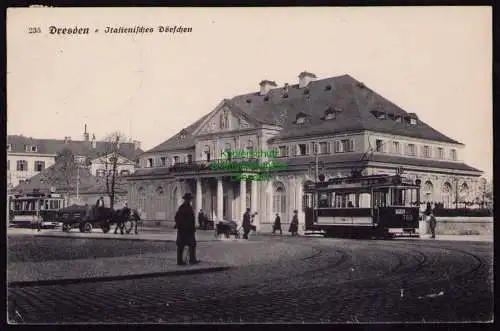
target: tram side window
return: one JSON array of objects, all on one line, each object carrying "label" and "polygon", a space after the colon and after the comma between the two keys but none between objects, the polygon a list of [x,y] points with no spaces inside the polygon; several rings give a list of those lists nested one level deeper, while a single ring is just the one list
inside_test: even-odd
[{"label": "tram side window", "polygon": [[334,198],[333,201],[333,207],[336,208],[359,208],[360,202],[359,194],[355,193],[336,193]]},{"label": "tram side window", "polygon": [[321,208],[327,208],[329,207],[328,200],[329,202],[328,195],[329,194],[322,193],[324,194],[320,194],[319,198],[318,207]]}]

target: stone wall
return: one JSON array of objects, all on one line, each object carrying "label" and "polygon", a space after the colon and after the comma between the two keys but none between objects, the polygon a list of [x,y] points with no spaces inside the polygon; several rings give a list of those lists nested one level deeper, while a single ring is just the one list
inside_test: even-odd
[{"label": "stone wall", "polygon": [[[493,217],[437,217],[436,235],[493,235]],[[427,222],[424,222],[420,228],[425,234],[430,234],[430,229]]]}]

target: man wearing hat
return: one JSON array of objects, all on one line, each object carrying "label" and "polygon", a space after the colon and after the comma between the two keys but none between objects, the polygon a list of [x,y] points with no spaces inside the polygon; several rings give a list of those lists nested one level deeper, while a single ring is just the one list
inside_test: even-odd
[{"label": "man wearing hat", "polygon": [[298,211],[294,209],[293,214],[294,214],[289,228],[289,233],[290,231],[292,236],[297,236],[298,234],[298,224],[299,226],[298,217]]},{"label": "man wearing hat", "polygon": [[177,231],[177,265],[185,265],[183,258],[184,247],[188,245],[190,254],[189,261],[190,264],[196,264],[200,262],[196,259],[195,216],[193,208],[191,204],[193,197],[191,193],[187,193],[182,197],[184,201],[179,208],[175,216],[175,223]]},{"label": "man wearing hat", "polygon": [[244,212],[243,218],[242,227],[244,231],[243,239],[248,239],[248,234],[250,233],[251,227],[251,221],[250,208],[247,208],[245,214]]}]

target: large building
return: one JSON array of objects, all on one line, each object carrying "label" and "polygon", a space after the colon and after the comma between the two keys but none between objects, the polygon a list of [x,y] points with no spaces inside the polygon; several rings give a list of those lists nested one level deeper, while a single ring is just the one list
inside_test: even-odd
[{"label": "large building", "polygon": [[[97,141],[94,135],[90,137],[85,124],[85,130],[83,134],[83,140],[72,140],[70,136],[63,139],[39,139],[18,135],[9,135],[7,138],[7,186],[10,191],[15,187],[53,165],[57,154],[64,149],[69,149],[75,154],[80,162],[89,166],[91,174],[95,176],[101,177],[105,175],[106,161],[106,155],[109,150],[110,143],[106,141]],[[139,141],[133,141],[131,142],[122,142],[119,147],[119,153],[121,157],[118,168],[120,174],[128,175],[133,173],[137,162],[138,157],[142,152]]]},{"label": "large building", "polygon": [[[422,179],[422,200],[443,203],[445,207],[455,207],[457,197],[460,202],[474,201],[479,195],[479,178],[482,172],[465,164],[460,157],[463,144],[439,132],[419,119],[415,113],[408,113],[349,75],[319,79],[312,73],[302,72],[298,77],[298,84],[278,86],[274,81],[261,81],[259,91],[222,100],[214,109],[169,139],[140,156],[140,166],[129,180],[129,200],[134,206],[143,210],[144,218],[172,222],[183,193],[190,192],[195,196],[195,209],[202,209],[214,219],[228,218],[240,222],[246,208],[257,211],[256,224],[261,231],[270,231],[275,214],[279,214],[286,227],[295,208],[299,211],[299,220],[303,230],[305,218],[303,210],[303,187],[305,182],[314,180],[316,154],[322,171],[327,178],[351,175],[353,169],[366,174],[395,173],[396,169],[403,167],[406,177]],[[266,150],[277,149],[278,155],[275,161],[285,164],[287,168],[275,169],[270,180],[235,180],[232,169],[210,170],[207,166],[221,158],[226,150]],[[260,156],[261,162],[272,161]]]}]

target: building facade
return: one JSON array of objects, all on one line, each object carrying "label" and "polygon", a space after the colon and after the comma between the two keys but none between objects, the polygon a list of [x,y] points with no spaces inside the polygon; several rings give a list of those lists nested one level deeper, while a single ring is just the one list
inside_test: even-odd
[{"label": "building facade", "polygon": [[[276,214],[280,214],[283,225],[287,227],[295,209],[299,214],[300,229],[304,230],[304,183],[315,180],[316,169],[328,178],[350,176],[354,169],[365,175],[386,173],[394,174],[397,169],[403,169],[406,176],[422,181],[422,200],[443,203],[446,208],[476,200],[480,194],[480,181],[481,171],[467,165],[460,157],[464,145],[437,131],[419,119],[415,113],[408,113],[348,75],[319,79],[312,73],[301,72],[298,84],[279,86],[273,81],[265,80],[261,82],[259,91],[222,100],[213,110],[169,139],[141,155],[138,169],[129,178],[129,200],[132,206],[141,210],[145,219],[172,222],[183,193],[190,192],[195,196],[194,206],[197,210],[201,209],[214,220],[231,219],[240,222],[246,208],[259,212],[255,220],[257,228],[262,231],[270,231]],[[235,176],[235,172],[252,173],[251,169],[235,170],[229,167],[213,169],[214,162],[238,163],[250,160],[227,159],[228,152],[233,150],[254,151],[276,150],[276,158],[258,154],[253,160],[267,166],[270,177],[249,179]]]},{"label": "building facade", "polygon": [[[9,135],[7,138],[7,186],[10,191],[21,183],[31,178],[46,169],[54,165],[57,154],[64,149],[69,149],[74,153],[78,162],[90,167],[92,175],[101,177],[105,176],[106,164],[109,157],[108,152],[109,142],[96,140],[94,135],[90,137],[85,124],[85,130],[83,134],[83,140],[72,140],[71,137],[66,137],[62,140],[54,139],[39,139],[18,135]],[[138,155],[142,153],[139,140],[130,142],[124,142],[120,144],[119,149],[120,158],[117,164],[117,172],[121,175],[129,175],[133,173],[138,160],[137,159]]]}]

